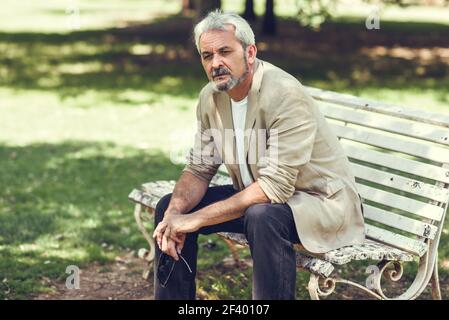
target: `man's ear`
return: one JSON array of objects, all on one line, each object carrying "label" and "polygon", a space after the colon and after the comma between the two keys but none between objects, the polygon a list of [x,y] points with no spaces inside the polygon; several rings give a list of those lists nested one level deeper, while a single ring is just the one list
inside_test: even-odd
[{"label": "man's ear", "polygon": [[247,59],[249,64],[253,64],[255,62],[257,51],[257,47],[254,45],[248,45],[246,49]]}]

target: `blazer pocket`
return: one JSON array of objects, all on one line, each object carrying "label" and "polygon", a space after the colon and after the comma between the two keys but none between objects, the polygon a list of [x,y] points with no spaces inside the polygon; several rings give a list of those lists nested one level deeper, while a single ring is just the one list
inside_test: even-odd
[{"label": "blazer pocket", "polygon": [[327,197],[328,198],[332,197],[334,195],[339,191],[345,187],[345,186],[342,180],[337,178],[338,179],[333,179],[335,180],[328,181],[326,189]]}]

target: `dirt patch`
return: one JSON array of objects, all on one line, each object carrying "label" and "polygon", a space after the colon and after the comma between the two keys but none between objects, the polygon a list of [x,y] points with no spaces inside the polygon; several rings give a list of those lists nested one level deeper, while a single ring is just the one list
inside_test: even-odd
[{"label": "dirt patch", "polygon": [[80,278],[80,289],[66,289],[65,281],[58,281],[45,278],[42,279],[51,290],[51,292],[37,295],[29,298],[39,300],[153,300],[153,295],[152,272],[148,280],[143,280],[142,273],[146,265],[144,261],[136,257],[132,253],[117,257],[115,262],[107,264],[94,263],[86,267],[81,269]]},{"label": "dirt patch", "polygon": [[[146,267],[146,263],[131,253],[126,253],[121,256],[116,257],[116,262],[105,264],[94,263],[82,269],[80,277],[80,289],[67,289],[65,285],[65,281],[43,278],[42,280],[51,291],[50,292],[28,297],[31,299],[40,300],[153,300],[153,273],[151,272],[147,281],[142,277],[143,271]],[[339,284],[335,292],[327,299],[360,300],[373,299],[372,297],[353,287]],[[224,274],[236,268],[231,255],[222,260],[221,267]],[[449,279],[440,278],[441,290],[443,294],[443,299],[448,299],[447,294],[449,291]],[[404,292],[405,288],[398,284],[392,284],[388,293],[394,296]],[[431,289],[430,283],[418,300],[425,300],[432,299],[431,294]],[[209,293],[197,289],[197,299],[202,300],[211,298]],[[243,259],[239,268],[247,269],[253,265],[251,259]],[[210,276],[210,271],[202,270],[198,270],[198,280]]]}]

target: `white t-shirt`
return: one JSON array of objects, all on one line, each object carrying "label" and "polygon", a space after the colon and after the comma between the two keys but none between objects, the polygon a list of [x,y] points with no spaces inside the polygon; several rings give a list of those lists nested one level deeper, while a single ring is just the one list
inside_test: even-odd
[{"label": "white t-shirt", "polygon": [[243,183],[245,187],[246,187],[253,183],[253,181],[249,172],[244,153],[244,133],[248,99],[246,97],[240,101],[236,102],[231,99],[232,114],[233,120],[234,130],[236,138],[236,142],[238,161],[241,177]]}]

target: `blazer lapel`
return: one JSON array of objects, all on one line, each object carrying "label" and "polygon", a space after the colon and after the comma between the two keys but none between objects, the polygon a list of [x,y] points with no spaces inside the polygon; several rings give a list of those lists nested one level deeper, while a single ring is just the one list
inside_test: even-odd
[{"label": "blazer lapel", "polygon": [[[246,117],[245,122],[245,131],[253,128],[256,119],[258,108],[258,104],[259,92],[264,72],[263,67],[263,62],[257,58],[256,67],[257,68],[253,77],[251,88],[248,94],[248,101]],[[249,137],[244,139],[244,148],[245,160],[248,156],[248,151],[251,138],[252,138],[254,134],[251,130],[251,133]]]},{"label": "blazer lapel", "polygon": [[231,107],[230,98],[226,93],[222,92],[214,92],[213,94],[215,106],[220,118],[222,127],[222,128],[219,129],[233,129],[233,125]]}]

